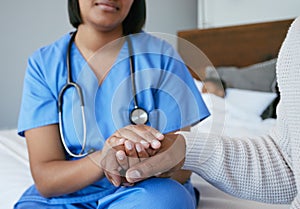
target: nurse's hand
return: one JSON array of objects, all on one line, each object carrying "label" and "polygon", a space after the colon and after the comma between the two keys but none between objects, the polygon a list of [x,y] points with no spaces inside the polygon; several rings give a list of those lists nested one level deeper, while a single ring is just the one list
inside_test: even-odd
[{"label": "nurse's hand", "polygon": [[157,154],[142,161],[129,168],[126,172],[126,180],[130,183],[135,183],[143,180],[153,176],[160,177],[169,177],[176,171],[180,169],[183,165],[185,158],[186,148],[185,140],[183,136],[175,134],[169,134],[165,136],[165,139],[161,142],[162,144],[161,148]]},{"label": "nurse's hand", "polygon": [[106,140],[102,150],[101,151],[101,157],[98,163],[99,163],[105,175],[110,182],[116,186],[119,186],[123,180],[122,178],[122,174],[120,174],[119,164],[117,160],[116,159],[116,152],[119,150],[124,150],[124,144],[125,140],[126,139],[113,136],[112,136]]},{"label": "nurse's hand", "polygon": [[132,142],[134,143],[138,143],[142,144],[145,149],[146,149],[150,147],[153,149],[159,149],[161,145],[160,141],[164,139],[164,135],[162,134],[157,130],[149,126],[143,125],[129,125],[116,131],[113,135],[113,136],[122,138],[127,139]]}]

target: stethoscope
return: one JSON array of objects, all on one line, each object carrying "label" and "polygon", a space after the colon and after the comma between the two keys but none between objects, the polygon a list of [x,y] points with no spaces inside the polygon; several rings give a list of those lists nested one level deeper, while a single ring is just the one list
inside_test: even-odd
[{"label": "stethoscope", "polygon": [[[84,153],[87,139],[87,132],[85,112],[85,108],[83,95],[82,90],[79,84],[75,83],[72,78],[71,58],[70,56],[72,44],[73,44],[77,31],[73,32],[68,45],[66,60],[67,64],[67,77],[66,84],[64,85],[59,93],[58,101],[59,121],[59,129],[62,143],[66,151],[70,156],[75,157],[81,157],[85,156],[94,151],[92,148],[88,151]],[[83,133],[83,139],[81,149],[78,154],[74,153],[70,150],[66,144],[63,131],[63,121],[62,116],[63,96],[66,90],[73,87],[74,87],[79,98],[80,102]],[[149,116],[146,110],[138,106],[138,103],[136,93],[135,77],[134,74],[135,70],[132,44],[130,39],[127,35],[126,40],[128,44],[128,50],[130,58],[130,73],[133,96],[134,107],[131,111],[129,117],[131,123],[136,125],[141,124],[147,124]]]}]

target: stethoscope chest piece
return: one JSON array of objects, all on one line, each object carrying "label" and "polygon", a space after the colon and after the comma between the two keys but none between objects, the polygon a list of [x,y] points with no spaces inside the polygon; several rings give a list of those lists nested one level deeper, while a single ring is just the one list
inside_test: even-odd
[{"label": "stethoscope chest piece", "polygon": [[130,115],[130,119],[131,123],[132,123],[136,125],[142,124],[146,124],[148,121],[148,113],[144,109],[139,107],[135,107],[131,112]]}]

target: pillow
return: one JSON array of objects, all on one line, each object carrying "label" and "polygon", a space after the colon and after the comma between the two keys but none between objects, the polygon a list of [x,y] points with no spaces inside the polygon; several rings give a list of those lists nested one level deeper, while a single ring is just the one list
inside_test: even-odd
[{"label": "pillow", "polygon": [[247,67],[239,68],[233,66],[229,67],[218,67],[215,69],[212,67],[208,67],[206,70],[206,78],[213,77],[219,77],[226,83],[228,87],[241,89],[270,92],[275,92],[276,74],[276,63],[277,59],[275,58],[267,61],[248,66]]},{"label": "pillow", "polygon": [[249,113],[249,114],[253,114],[259,116],[263,113],[266,108],[270,105],[277,96],[277,94],[272,92],[267,92],[255,91],[239,89],[231,88],[227,88],[226,91],[226,95],[225,100],[230,103],[235,105],[236,107],[245,111]]}]

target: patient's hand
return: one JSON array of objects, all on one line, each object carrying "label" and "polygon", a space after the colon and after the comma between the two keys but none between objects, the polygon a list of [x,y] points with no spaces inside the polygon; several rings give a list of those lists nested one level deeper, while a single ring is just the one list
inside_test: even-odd
[{"label": "patient's hand", "polygon": [[[153,176],[162,177],[173,177],[178,181],[182,183],[188,179],[190,175],[190,171],[186,171],[180,170],[184,162],[185,158],[185,154],[186,150],[185,143],[183,136],[175,134],[167,134],[162,142],[161,148],[155,156],[150,157],[128,169],[126,173],[126,178],[128,182],[135,183],[146,179]],[[179,171],[181,177],[177,180],[176,175]]]},{"label": "patient's hand", "polygon": [[[107,155],[104,161],[101,162],[105,174],[110,181],[112,183],[116,186],[125,185],[131,185],[135,182],[141,181],[152,176],[161,177],[170,177],[183,184],[189,179],[192,172],[180,169],[184,161],[185,146],[184,139],[179,135],[171,133],[165,137],[156,130],[147,126],[128,126],[118,131],[106,141],[113,148]],[[140,178],[130,177],[124,178],[128,169],[132,171],[132,168],[139,169],[142,174]],[[128,183],[127,179],[129,179],[132,183]],[[154,160],[147,160],[151,157]],[[157,154],[160,156],[152,157]],[[141,165],[137,167],[136,165]]]}]

